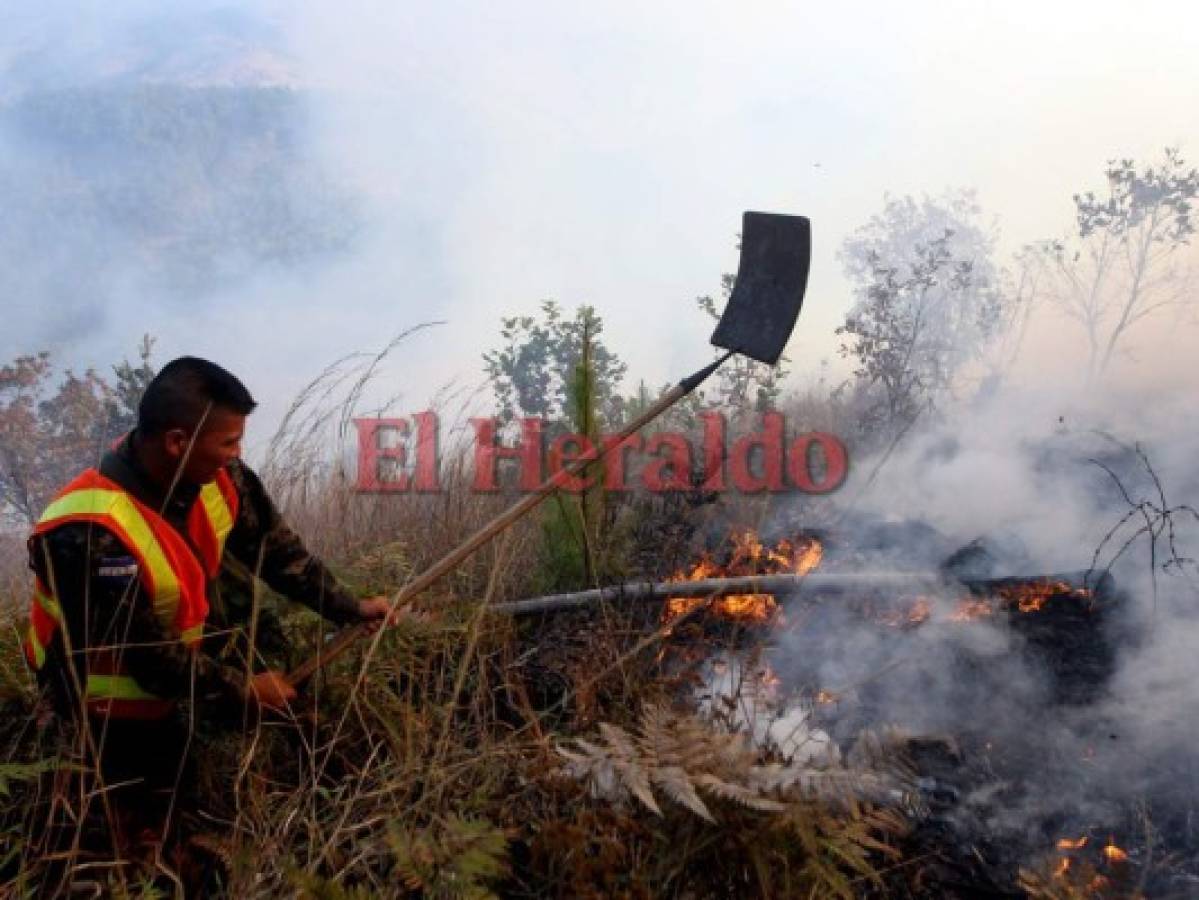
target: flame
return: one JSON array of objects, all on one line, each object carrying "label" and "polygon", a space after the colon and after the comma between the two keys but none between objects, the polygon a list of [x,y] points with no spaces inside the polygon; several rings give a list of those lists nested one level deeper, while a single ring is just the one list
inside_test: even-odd
[{"label": "flame", "polygon": [[817,691],[813,698],[815,703],[819,705],[830,705],[838,702],[840,698],[839,695],[833,692],[821,689]]},{"label": "flame", "polygon": [[1122,863],[1128,861],[1128,854],[1123,850],[1115,845],[1113,838],[1109,837],[1107,845],[1103,848],[1103,852],[1108,861],[1112,863]]},{"label": "flame", "polygon": [[949,620],[954,622],[971,621],[993,615],[994,608],[990,602],[984,599],[968,598],[959,601]]},{"label": "flame", "polygon": [[1088,589],[1075,587],[1064,581],[1052,581],[1033,582],[1003,585],[995,592],[1008,607],[1014,607],[1021,613],[1039,612],[1053,597],[1064,596],[1089,600],[1093,598],[1093,592]]},{"label": "flame", "polygon": [[794,575],[803,575],[809,573],[819,565],[823,557],[823,545],[818,541],[813,539],[805,542],[805,546],[796,553],[789,541],[780,541],[780,547],[786,545],[788,551],[792,554],[789,564]]},{"label": "flame", "polygon": [[1059,859],[1056,869],[1053,873],[1053,878],[1064,878],[1071,866],[1072,861],[1070,857],[1063,857]]},{"label": "flame", "polygon": [[[772,595],[727,595],[713,602],[713,609],[717,615],[734,621],[763,622],[768,620],[776,613],[778,605]],[[673,621],[705,603],[705,598],[672,598],[667,600],[663,615],[663,621],[668,623]]]},{"label": "flame", "polygon": [[931,602],[925,598],[918,598],[911,608],[907,612],[907,623],[914,626],[922,623],[930,617],[932,609]]},{"label": "flame", "polygon": [[1088,589],[1075,587],[1064,581],[1031,581],[1000,585],[996,587],[993,599],[974,597],[966,597],[959,600],[954,611],[950,616],[950,621],[959,622],[971,621],[992,616],[1001,608],[1016,610],[1021,613],[1030,613],[1042,610],[1051,599],[1066,596],[1089,601],[1093,598],[1093,592]]},{"label": "flame", "polygon": [[1076,839],[1063,838],[1058,840],[1056,845],[1058,850],[1067,851],[1075,851],[1084,848],[1088,842],[1088,836],[1083,836]]},{"label": "flame", "polygon": [[929,599],[922,597],[917,597],[905,608],[892,609],[885,612],[878,618],[881,623],[895,628],[912,628],[920,625],[931,617],[932,609],[932,604]]},{"label": "flame", "polygon": [[[742,574],[787,573],[802,575],[808,573],[818,565],[823,555],[823,546],[816,539],[804,538],[802,546],[798,547],[791,540],[781,539],[772,549],[763,545],[757,535],[750,531],[732,534],[734,551],[728,566],[719,574],[734,575]],[[717,573],[720,568],[713,566]]]},{"label": "flame", "polygon": [[[797,543],[783,538],[772,547],[765,546],[755,533],[749,530],[731,534],[733,550],[729,563],[721,567],[706,553],[688,571],[677,574],[671,581],[696,581],[708,578],[763,574],[807,574],[820,563],[824,549],[818,540],[802,537]],[[779,605],[772,594],[733,594],[714,599],[711,604],[712,613],[720,617],[741,622],[766,622],[778,615]],[[668,624],[707,602],[706,598],[680,597],[667,600],[662,617],[663,624]]]}]

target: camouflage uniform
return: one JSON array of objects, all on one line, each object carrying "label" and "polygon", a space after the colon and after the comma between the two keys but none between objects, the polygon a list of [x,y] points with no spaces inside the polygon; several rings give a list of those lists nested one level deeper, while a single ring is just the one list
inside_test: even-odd
[{"label": "camouflage uniform", "polygon": [[[283,521],[255,472],[238,460],[227,469],[239,496],[238,514],[225,543],[221,576],[208,584],[209,613],[201,652],[193,652],[168,636],[142,590],[137,561],[109,530],[89,523],[68,523],[29,541],[30,565],[61,602],[64,619],[49,648],[39,678],[62,719],[74,719],[79,706],[74,685],[85,683],[84,648],[122,643],[124,665],[144,689],[162,698],[191,699],[196,709],[227,713],[241,711],[247,674],[243,655],[239,665],[227,665],[232,635],[243,634],[257,596],[253,575],[284,597],[301,602],[336,624],[359,621],[358,603]],[[109,721],[103,725],[99,766],[108,783],[136,782],[140,788],[126,808],[146,805],[149,794],[177,787],[189,788],[193,779],[185,772],[191,734],[177,715],[161,721]],[[98,470],[148,507],[158,511],[186,539],[186,518],[200,491],[196,485],[178,484],[168,497],[154,485],[138,462],[132,448],[135,432],[103,456]],[[283,633],[271,611],[259,612],[256,641],[276,656],[286,650]],[[99,736],[101,725],[90,723]]]},{"label": "camouflage uniform", "polygon": [[[67,524],[29,542],[30,564],[60,600],[76,661],[88,642],[113,643],[109,635],[122,634],[123,657],[130,674],[148,691],[160,697],[217,697],[241,699],[246,668],[225,665],[216,658],[229,642],[220,632],[247,624],[255,595],[252,573],[280,595],[305,604],[334,623],[345,624],[359,620],[357,602],[282,519],[255,472],[238,460],[227,469],[240,498],[237,517],[225,544],[221,578],[209,583],[210,614],[205,631],[218,633],[206,639],[203,653],[195,654],[166,635],[149,602],[142,597],[136,561],[115,536],[102,527],[84,523]],[[131,448],[132,434],[102,458],[99,471],[152,509],[158,510],[186,538],[186,518],[200,491],[197,486],[180,484],[165,498],[141,469]],[[67,655],[60,630],[49,650],[43,671],[59,708],[74,695],[66,668]],[[278,654],[282,633],[270,612],[258,622],[269,649]]]}]

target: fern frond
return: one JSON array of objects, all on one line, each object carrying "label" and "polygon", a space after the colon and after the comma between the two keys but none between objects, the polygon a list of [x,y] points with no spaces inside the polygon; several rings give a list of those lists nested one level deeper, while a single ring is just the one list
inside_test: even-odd
[{"label": "fern frond", "polygon": [[661,816],[654,789],[709,823],[715,822],[714,814],[699,793],[765,812],[785,812],[789,804],[817,802],[835,805],[856,821],[863,815],[862,803],[910,809],[910,781],[900,748],[905,738],[900,732],[870,732],[861,737],[843,764],[834,762],[834,755],[823,765],[760,763],[745,734],[720,730],[696,716],[675,713],[663,707],[653,706],[644,709],[636,736],[617,725],[603,722],[599,727],[603,745],[576,738],[576,751],[559,749],[575,776],[591,779],[594,789],[619,785],[621,796],[633,795],[644,807]]},{"label": "fern frond", "polygon": [[691,775],[680,767],[671,766],[653,770],[653,782],[666,793],[672,800],[711,824],[715,824],[715,820],[708,808],[699,796],[693,783]]},{"label": "fern frond", "polygon": [[785,804],[762,796],[750,788],[725,781],[711,774],[702,773],[693,777],[693,782],[718,798],[734,802],[747,807],[766,812],[782,812],[787,808]]}]

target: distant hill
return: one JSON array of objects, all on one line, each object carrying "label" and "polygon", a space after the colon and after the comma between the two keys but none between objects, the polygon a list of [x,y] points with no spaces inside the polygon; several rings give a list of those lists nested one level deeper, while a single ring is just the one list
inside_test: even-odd
[{"label": "distant hill", "polygon": [[8,308],[36,315],[37,328],[56,341],[100,324],[112,303],[124,302],[182,303],[201,299],[265,268],[290,267],[330,260],[350,246],[359,225],[352,198],[338,189],[309,152],[305,94],[288,88],[191,86],[164,84],[113,84],[27,93],[0,108],[0,195],[5,199],[0,224],[0,295]]},{"label": "distant hill", "polygon": [[254,12],[250,3],[244,9],[186,0],[168,4],[131,1],[106,7],[101,14],[70,2],[45,1],[24,10],[16,9],[0,14],[0,103],[30,92],[54,91],[83,85],[108,87],[153,84],[237,87],[300,87],[293,62],[285,50],[280,27],[270,17]]},{"label": "distant hill", "polygon": [[355,201],[312,153],[307,93],[295,75],[279,25],[254,4],[223,6],[202,0],[134,0],[100,9],[66,0],[45,0],[0,12],[0,298],[7,328],[0,329],[0,358],[95,335],[115,309],[137,310],[202,302],[253,275],[322,264],[344,254],[361,227]]}]

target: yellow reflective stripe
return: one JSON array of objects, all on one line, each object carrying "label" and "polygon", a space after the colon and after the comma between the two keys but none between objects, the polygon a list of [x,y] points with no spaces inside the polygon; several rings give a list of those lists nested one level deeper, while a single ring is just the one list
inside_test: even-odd
[{"label": "yellow reflective stripe", "polygon": [[217,482],[213,481],[203,487],[200,493],[200,497],[207,516],[216,537],[218,554],[222,549],[225,539],[233,526],[233,519],[232,512]]},{"label": "yellow reflective stripe", "polygon": [[39,670],[44,666],[46,654],[45,648],[39,642],[34,626],[31,624],[28,629],[27,642],[32,649],[34,656],[35,668]]},{"label": "yellow reflective stripe", "polygon": [[71,492],[51,502],[39,520],[39,525],[72,515],[91,514],[108,515],[124,495],[119,492],[102,489],[79,489]]},{"label": "yellow reflective stripe", "polygon": [[146,691],[130,676],[89,674],[87,678],[86,694],[88,699],[157,700],[162,699]]},{"label": "yellow reflective stripe", "polygon": [[202,637],[203,633],[203,623],[201,623],[184,630],[182,634],[182,641],[186,644],[194,643]]},{"label": "yellow reflective stripe", "polygon": [[34,593],[34,600],[48,616],[61,626],[62,620],[62,613],[60,605],[54,597],[43,593],[35,588]]},{"label": "yellow reflective stripe", "polygon": [[118,491],[90,488],[73,491],[52,502],[39,521],[39,525],[72,516],[89,515],[109,516],[117,522],[142,554],[155,588],[152,603],[159,620],[168,628],[174,628],[180,595],[180,584],[162,548],[145,518],[126,494]]}]

